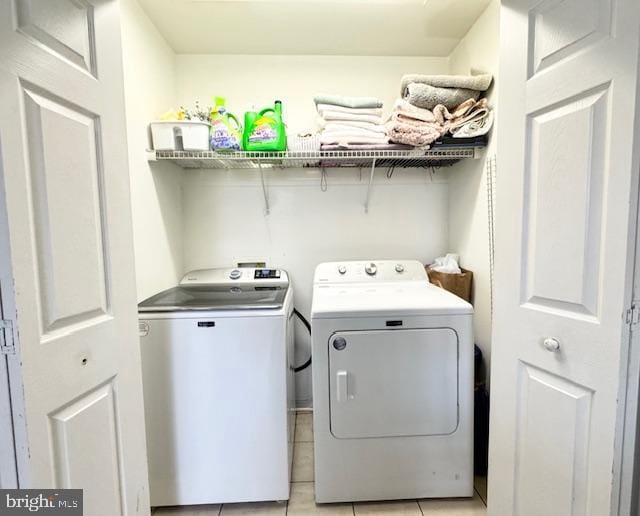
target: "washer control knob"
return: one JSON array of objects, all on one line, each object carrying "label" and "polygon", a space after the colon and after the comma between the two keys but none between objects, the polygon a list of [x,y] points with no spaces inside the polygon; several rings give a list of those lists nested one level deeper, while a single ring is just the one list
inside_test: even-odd
[{"label": "washer control knob", "polygon": [[340,265],[338,268],[338,270],[339,274],[344,275],[347,271],[347,269],[345,265]]},{"label": "washer control knob", "polygon": [[239,269],[235,269],[230,272],[229,277],[230,279],[235,280],[239,279],[241,277],[242,273]]},{"label": "washer control knob", "polygon": [[372,262],[365,266],[365,271],[368,275],[372,276],[376,274],[377,272],[377,267],[375,263]]},{"label": "washer control knob", "polygon": [[395,271],[398,273],[403,273],[404,271],[405,270],[403,265],[399,263],[395,265]]}]

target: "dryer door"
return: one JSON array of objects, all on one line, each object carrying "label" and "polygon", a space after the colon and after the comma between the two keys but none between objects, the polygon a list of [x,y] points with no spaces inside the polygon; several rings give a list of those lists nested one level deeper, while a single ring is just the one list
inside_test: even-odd
[{"label": "dryer door", "polygon": [[329,354],[331,431],[336,438],[356,438],[450,434],[456,430],[458,423],[458,338],[456,332],[449,328],[359,331],[346,331],[333,334],[328,342]]}]

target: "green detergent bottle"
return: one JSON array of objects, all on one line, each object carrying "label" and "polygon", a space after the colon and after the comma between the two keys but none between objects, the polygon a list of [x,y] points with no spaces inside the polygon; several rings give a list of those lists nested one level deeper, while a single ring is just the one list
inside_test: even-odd
[{"label": "green detergent bottle", "polygon": [[236,117],[232,114],[227,112],[225,106],[226,100],[221,97],[215,97],[214,102],[214,107],[211,112],[210,146],[212,150],[221,151],[231,151],[240,150],[242,137],[242,127]]},{"label": "green detergent bottle", "polygon": [[276,99],[274,108],[266,108],[258,112],[252,111],[246,112],[244,120],[243,147],[244,151],[282,151],[286,150],[286,134],[285,125],[282,119],[282,102]]}]

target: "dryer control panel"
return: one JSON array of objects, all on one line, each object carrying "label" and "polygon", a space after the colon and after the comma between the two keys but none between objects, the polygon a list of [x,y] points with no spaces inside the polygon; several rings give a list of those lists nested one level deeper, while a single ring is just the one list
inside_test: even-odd
[{"label": "dryer control panel", "polygon": [[314,283],[319,284],[344,283],[375,283],[382,282],[429,281],[423,265],[415,260],[369,260],[363,261],[329,262],[318,265],[315,272]]}]

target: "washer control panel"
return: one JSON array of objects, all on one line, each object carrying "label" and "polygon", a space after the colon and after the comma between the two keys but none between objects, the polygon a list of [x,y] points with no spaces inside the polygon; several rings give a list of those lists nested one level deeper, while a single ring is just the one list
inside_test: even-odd
[{"label": "washer control panel", "polygon": [[277,269],[269,269],[264,268],[260,269],[254,269],[254,279],[258,280],[271,279],[279,279],[281,276],[281,271]]},{"label": "washer control panel", "polygon": [[416,281],[429,281],[424,267],[420,262],[413,260],[370,260],[368,261],[338,262],[329,262],[320,264],[316,269],[314,280],[315,284],[330,283],[393,282]]},{"label": "washer control panel", "polygon": [[180,283],[180,286],[190,288],[210,288],[214,287],[233,288],[256,288],[265,287],[286,288],[289,284],[287,272],[281,269],[243,267],[230,268],[204,269],[191,271],[185,275]]}]

